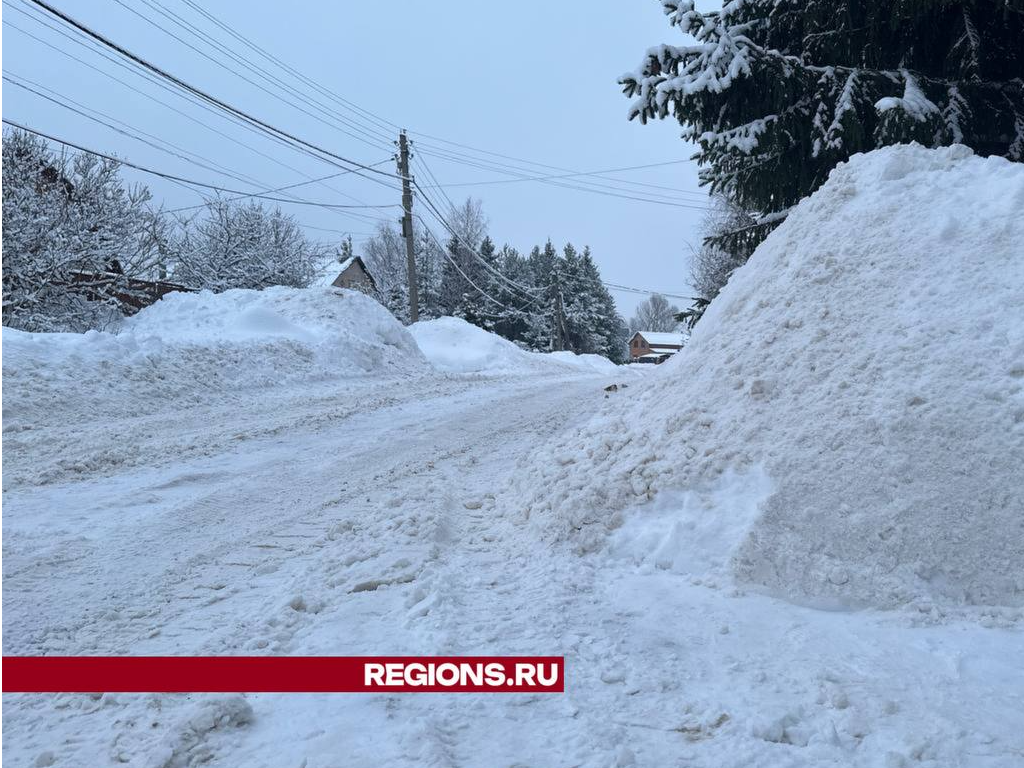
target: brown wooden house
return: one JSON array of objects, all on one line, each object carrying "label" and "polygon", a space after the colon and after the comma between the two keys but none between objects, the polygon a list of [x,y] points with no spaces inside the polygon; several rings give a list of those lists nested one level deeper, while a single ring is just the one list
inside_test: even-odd
[{"label": "brown wooden house", "polygon": [[630,338],[629,345],[631,362],[660,364],[681,349],[685,343],[685,335],[681,333],[668,332],[638,331]]}]

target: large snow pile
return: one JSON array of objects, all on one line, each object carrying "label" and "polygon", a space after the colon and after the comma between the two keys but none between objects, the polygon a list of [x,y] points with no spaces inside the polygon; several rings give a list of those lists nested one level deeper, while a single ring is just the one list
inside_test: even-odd
[{"label": "large snow pile", "polygon": [[439,370],[452,373],[512,374],[527,373],[569,373],[582,371],[588,373],[614,373],[620,368],[606,358],[596,355],[577,355],[571,352],[539,353],[527,351],[502,337],[455,317],[442,317],[431,320],[418,322],[410,326],[409,330],[423,354]]},{"label": "large snow pile", "polygon": [[3,369],[6,428],[49,422],[71,412],[94,418],[130,416],[170,407],[184,409],[219,395],[251,399],[259,389],[304,380],[324,380],[364,375],[406,374],[429,369],[406,330],[382,306],[358,292],[329,289],[296,289],[277,287],[261,291],[235,290],[219,293],[174,293],[126,320],[117,332],[35,334],[3,329]]},{"label": "large snow pile", "polygon": [[[667,489],[703,489],[744,473],[765,477],[759,511],[734,536],[729,565],[734,577],[799,601],[884,606],[927,602],[1019,605],[1024,602],[1024,186],[1024,164],[975,156],[964,146],[930,150],[911,144],[856,156],[833,171],[826,185],[799,205],[734,276],[702,320],[688,345],[627,402],[617,398],[587,425],[525,459],[506,502],[553,538],[573,540],[582,551],[605,546],[606,534],[623,521],[625,511]],[[710,514],[730,514],[729,505],[709,504]]]}]

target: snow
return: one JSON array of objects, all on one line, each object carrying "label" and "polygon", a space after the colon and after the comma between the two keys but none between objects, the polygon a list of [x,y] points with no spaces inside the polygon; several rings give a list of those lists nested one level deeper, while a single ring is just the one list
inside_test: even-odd
[{"label": "snow", "polygon": [[606,358],[596,355],[577,355],[571,352],[540,353],[528,351],[495,334],[455,317],[442,317],[413,324],[408,328],[423,355],[439,370],[452,373],[510,374],[539,373],[567,374],[573,370],[594,373],[613,373],[621,369]]},{"label": "snow", "polygon": [[579,354],[569,351],[560,351],[545,354],[548,359],[585,371],[591,370],[597,373],[614,375],[626,371],[633,372],[629,369],[625,369],[603,356],[594,354]]},{"label": "snow", "polygon": [[939,611],[967,605],[1024,605],[1024,479],[1024,335],[1016,308],[1024,305],[1024,267],[1019,254],[1024,235],[1024,166],[998,158],[978,158],[962,145],[930,151],[912,144],[856,156],[834,170],[824,187],[797,207],[732,279],[698,325],[687,347],[660,368],[626,408],[611,402],[586,425],[529,454],[507,495],[506,508],[552,541],[571,540],[580,551],[600,550],[624,518],[622,510],[667,490],[689,488],[728,473],[760,468],[774,487],[731,561],[734,578],[797,602],[849,606],[911,606]]},{"label": "snow", "polygon": [[930,116],[940,113],[939,108],[925,96],[913,75],[905,70],[901,70],[905,84],[903,97],[885,97],[877,101],[875,105],[876,110],[881,113],[894,109],[901,109],[916,120],[924,123]]},{"label": "snow", "polygon": [[[903,610],[850,609],[851,595],[805,593],[791,576],[770,589],[742,569],[755,537],[797,564],[842,542],[852,585],[902,538],[897,569],[923,540],[972,580],[978,544],[1009,575],[1020,566],[997,561],[1019,541],[1020,478],[1006,468],[1020,457],[1020,266],[1006,254],[1020,238],[1021,170],[956,149],[929,152],[909,146],[855,159],[789,218],[726,287],[681,354],[621,387],[626,370],[567,353],[503,359],[491,340],[449,321],[435,324],[434,342],[467,374],[436,370],[399,324],[361,294],[325,291],[174,297],[113,335],[50,336],[2,333],[6,351],[3,638],[5,654],[178,655],[563,654],[569,683],[563,695],[4,695],[3,758],[10,765],[65,766],[472,766],[527,765],[825,768],[1010,768],[1024,755],[1022,611],[997,604],[962,609],[918,597]],[[932,520],[915,505],[932,484],[979,526],[976,532],[947,517],[943,498],[928,498]],[[449,345],[462,333],[485,353],[472,367]],[[873,535],[897,515],[903,525],[885,540]],[[986,510],[1008,542],[993,545]],[[856,551],[868,529],[871,551]]]},{"label": "snow", "polygon": [[[298,289],[279,287],[261,291],[243,290],[171,294],[125,321],[118,332],[35,334],[4,328],[4,442],[9,451],[4,481],[55,479],[105,465],[110,467],[145,463],[152,456],[124,442],[121,430],[124,420],[175,408],[184,414],[199,407],[234,407],[245,401],[273,400],[283,388],[317,384],[328,389],[356,377],[408,377],[428,374],[431,369],[402,325],[377,303],[358,292],[335,289]],[[75,430],[65,428],[84,416],[97,425],[107,423],[100,439],[84,444]],[[163,449],[154,441],[153,451]]]}]

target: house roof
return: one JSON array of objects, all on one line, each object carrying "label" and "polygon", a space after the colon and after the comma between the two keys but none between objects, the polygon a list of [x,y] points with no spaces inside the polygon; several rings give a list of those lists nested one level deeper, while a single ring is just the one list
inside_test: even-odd
[{"label": "house roof", "polygon": [[683,346],[685,339],[685,335],[681,333],[645,331],[639,331],[634,335],[639,335],[643,337],[651,347],[662,346]]},{"label": "house roof", "polygon": [[373,278],[360,256],[352,256],[341,262],[332,260],[323,267],[321,272],[312,284],[317,287],[332,287],[335,281],[350,268],[353,264],[357,264],[362,271],[373,284]]}]

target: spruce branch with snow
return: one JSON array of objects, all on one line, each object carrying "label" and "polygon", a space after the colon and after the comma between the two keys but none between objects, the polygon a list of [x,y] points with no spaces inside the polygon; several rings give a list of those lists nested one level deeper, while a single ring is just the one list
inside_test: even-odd
[{"label": "spruce branch with snow", "polygon": [[628,116],[642,120],[675,117],[684,127],[683,137],[699,144],[700,178],[714,192],[724,193],[744,209],[765,215],[744,237],[756,244],[783,218],[787,210],[823,184],[831,169],[854,154],[887,145],[915,141],[931,147],[963,142],[979,153],[1024,161],[1024,4],[1021,0],[826,2],[822,0],[730,0],[717,12],[698,12],[694,0],[660,0],[671,25],[694,40],[686,45],[662,45],[649,49],[639,69],[619,79],[632,102]]}]

